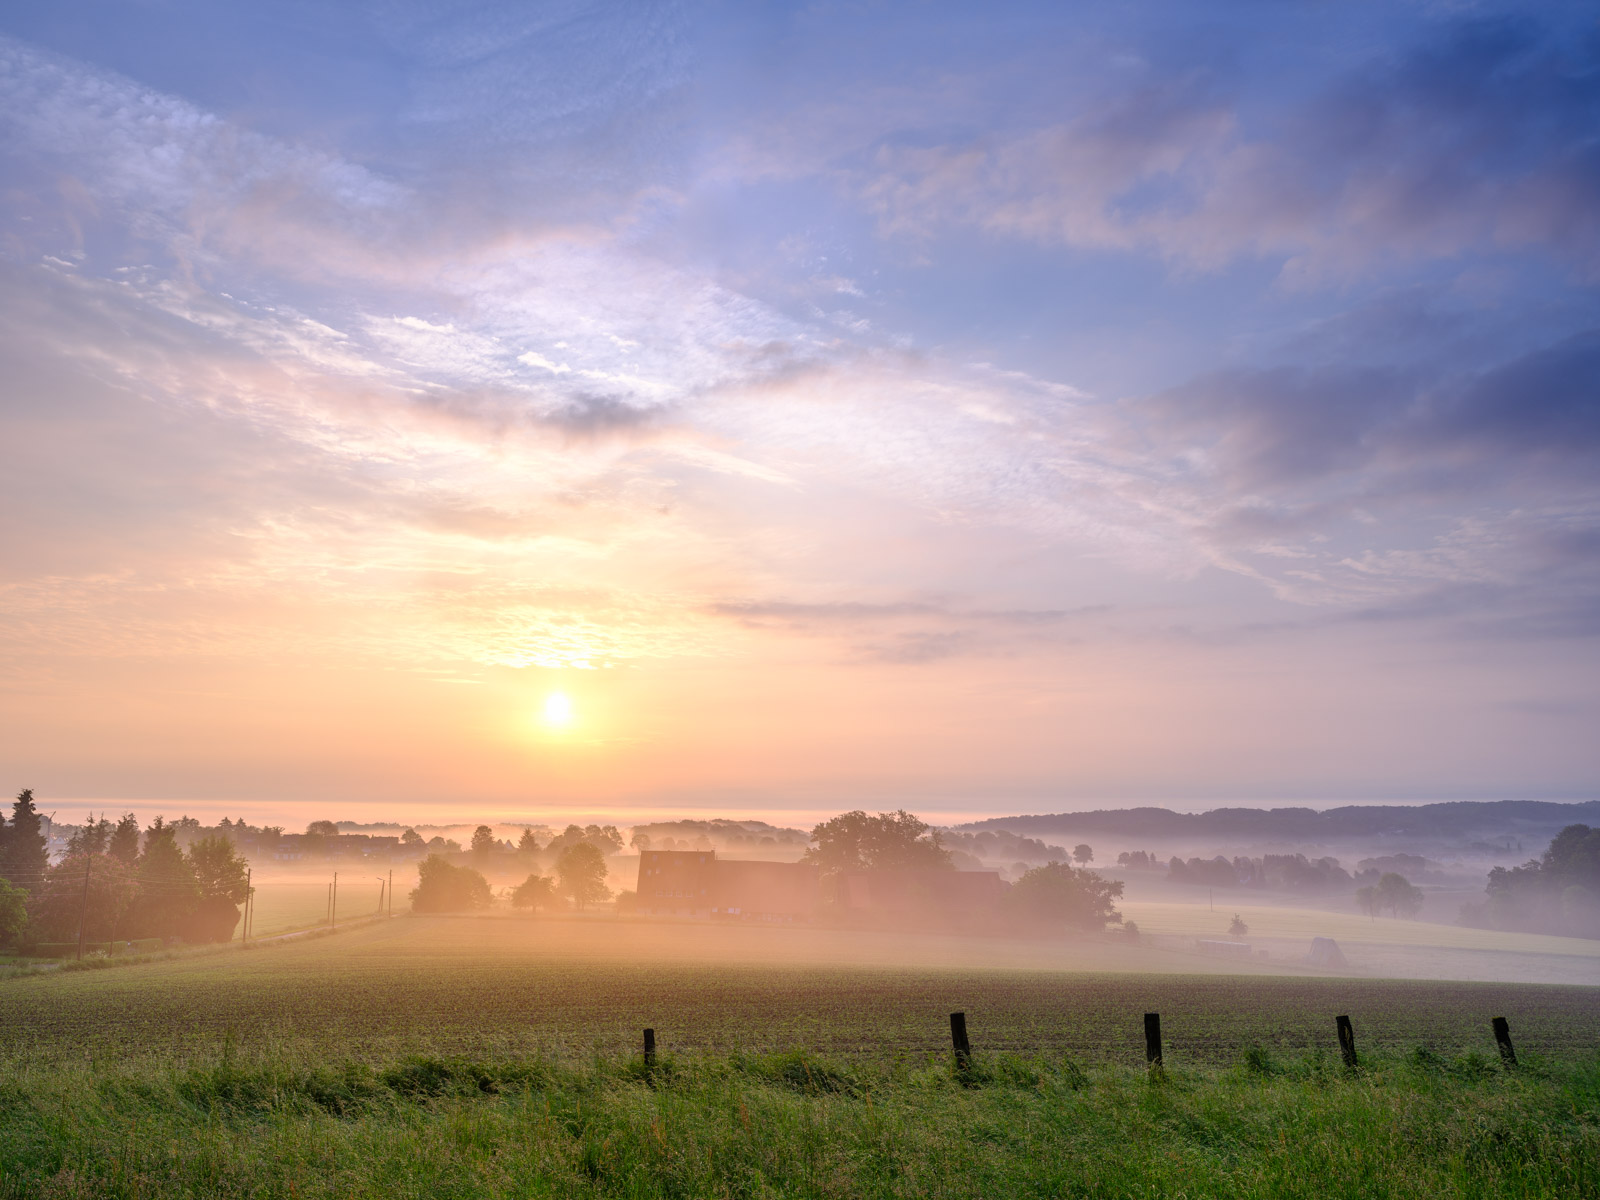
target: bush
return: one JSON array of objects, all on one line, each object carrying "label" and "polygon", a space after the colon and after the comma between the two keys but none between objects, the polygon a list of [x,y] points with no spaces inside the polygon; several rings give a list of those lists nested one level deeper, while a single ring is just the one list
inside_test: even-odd
[{"label": "bush", "polygon": [[489,884],[482,874],[469,867],[454,865],[438,854],[432,854],[419,864],[419,886],[410,893],[413,911],[417,913],[434,913],[471,911],[487,908],[492,900]]}]

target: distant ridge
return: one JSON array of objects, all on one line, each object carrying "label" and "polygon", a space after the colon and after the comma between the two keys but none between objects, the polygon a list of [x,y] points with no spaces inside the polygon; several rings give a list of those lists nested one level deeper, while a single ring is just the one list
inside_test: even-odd
[{"label": "distant ridge", "polygon": [[1156,837],[1227,835],[1318,837],[1389,835],[1461,835],[1473,832],[1511,833],[1556,830],[1571,823],[1600,823],[1600,799],[1573,803],[1538,801],[1457,801],[1412,806],[1392,805],[1347,806],[1321,811],[1301,807],[1265,808],[1225,807],[1198,813],[1181,813],[1163,808],[1151,807],[990,818],[957,826],[960,830],[1002,829],[1025,834],[1087,832]]}]

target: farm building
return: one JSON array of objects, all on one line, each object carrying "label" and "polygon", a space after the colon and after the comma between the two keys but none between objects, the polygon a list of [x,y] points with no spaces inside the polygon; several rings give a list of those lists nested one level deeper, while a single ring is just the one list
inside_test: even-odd
[{"label": "farm building", "polygon": [[811,918],[818,906],[820,891],[817,868],[808,864],[718,859],[714,850],[676,851],[648,851],[641,852],[637,888],[637,910],[643,914],[781,921]]}]

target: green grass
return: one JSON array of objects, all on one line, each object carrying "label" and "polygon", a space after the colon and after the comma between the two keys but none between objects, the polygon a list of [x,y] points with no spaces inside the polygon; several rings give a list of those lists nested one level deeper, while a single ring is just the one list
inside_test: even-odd
[{"label": "green grass", "polygon": [[1546,1065],[1508,1074],[1481,1058],[1381,1058],[1353,1076],[1321,1056],[1270,1057],[1228,1069],[1181,1069],[1156,1078],[1126,1066],[1080,1067],[1059,1056],[981,1055],[966,1076],[935,1055],[883,1061],[797,1055],[666,1056],[652,1074],[636,1058],[438,1057],[327,1059],[281,1044],[244,1053],[221,1049],[179,1068],[159,1058],[104,1067],[83,1060],[15,1070],[0,1087],[0,1196],[397,1197],[1023,1196],[1504,1197],[1600,1195],[1600,1063]]},{"label": "green grass", "polygon": [[[860,941],[820,942],[807,935],[602,922],[421,919],[390,922],[301,942],[95,971],[47,973],[0,982],[0,1197],[988,1196],[1600,1196],[1600,1005],[1594,988],[1254,976],[1121,975],[1070,971],[860,965]],[[1142,1068],[1142,1012],[1163,1012],[1168,1068],[1153,1078]],[[977,1054],[970,1072],[949,1061],[947,1014],[964,1008]],[[1525,1065],[1507,1072],[1495,1057],[1488,1016],[1508,1015]],[[1364,1065],[1353,1074],[1338,1064],[1332,1017],[1352,1014]],[[662,1060],[648,1073],[636,1050],[644,1025],[661,1032]]]}]

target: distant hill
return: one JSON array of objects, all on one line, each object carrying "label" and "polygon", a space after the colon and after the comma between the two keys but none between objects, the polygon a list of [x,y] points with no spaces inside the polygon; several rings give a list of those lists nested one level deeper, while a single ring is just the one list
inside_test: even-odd
[{"label": "distant hill", "polygon": [[1201,813],[1180,813],[1163,808],[1149,807],[992,818],[957,826],[963,830],[1001,829],[1024,834],[1063,834],[1096,833],[1141,837],[1166,837],[1235,835],[1257,837],[1326,838],[1384,835],[1445,836],[1484,834],[1550,833],[1572,823],[1600,824],[1600,799],[1575,803],[1528,801],[1445,802],[1412,806],[1390,805],[1345,806],[1321,811],[1299,807],[1271,808],[1224,807]]}]

